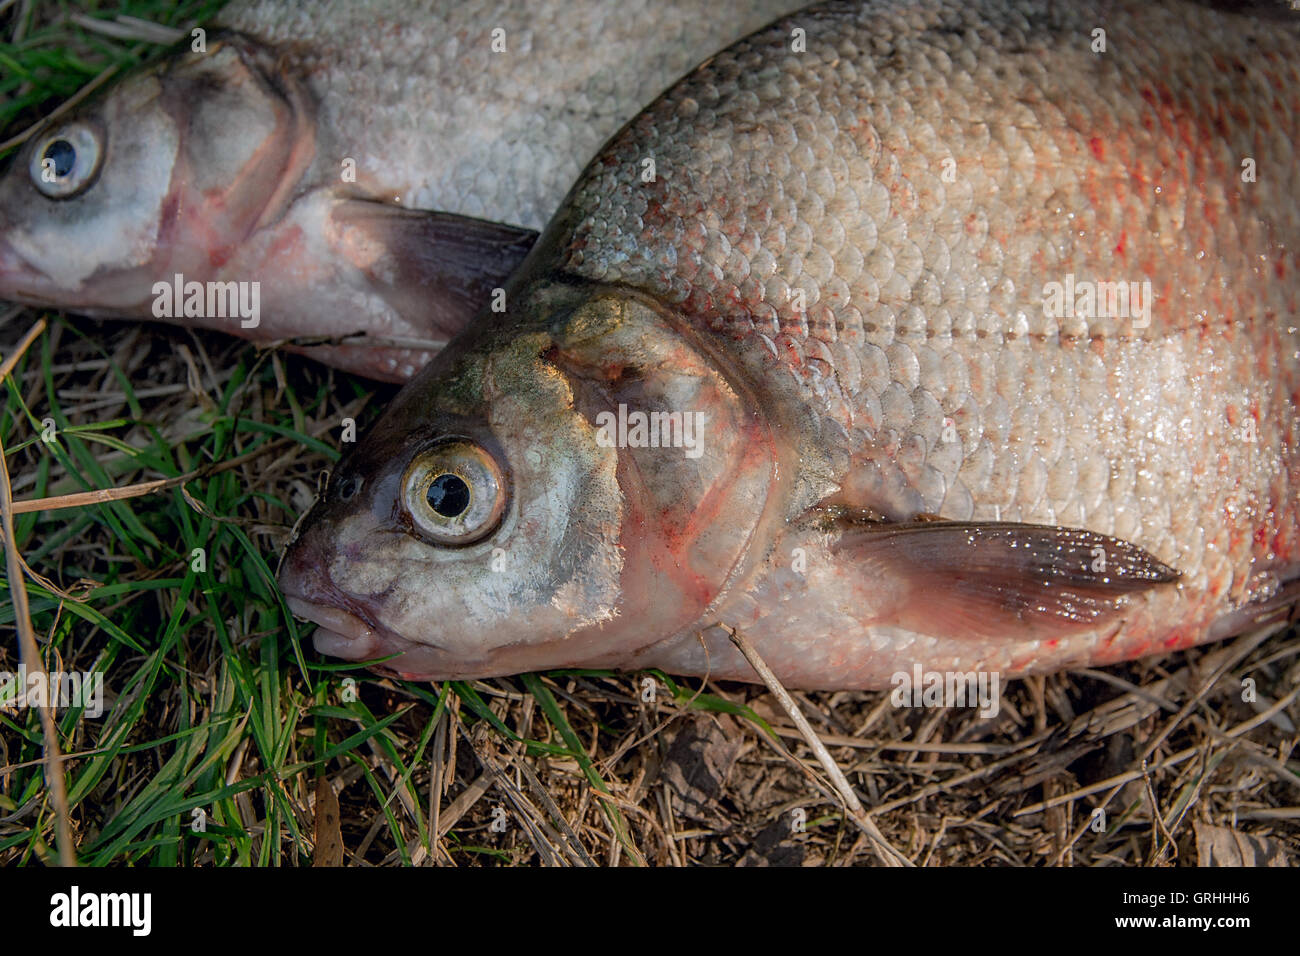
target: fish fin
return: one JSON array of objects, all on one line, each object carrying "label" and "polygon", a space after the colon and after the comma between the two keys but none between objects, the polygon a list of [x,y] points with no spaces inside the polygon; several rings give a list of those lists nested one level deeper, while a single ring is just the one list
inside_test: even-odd
[{"label": "fish fin", "polygon": [[997,639],[1013,634],[1032,638],[1094,628],[1123,608],[1125,596],[1177,580],[1181,574],[1130,542],[1080,529],[1026,524],[928,521],[899,524],[868,524],[840,518],[841,535],[831,551],[851,555],[881,581],[879,591],[890,604],[890,620],[919,633]]},{"label": "fish fin", "polygon": [[1245,16],[1255,20],[1297,22],[1297,9],[1291,0],[1193,0],[1197,4],[1221,13]]},{"label": "fish fin", "polygon": [[1216,640],[1230,637],[1260,628],[1276,626],[1280,627],[1300,620],[1300,565],[1293,565],[1261,572],[1257,577],[1254,591],[1243,604],[1217,619],[1210,628],[1210,640]]},{"label": "fish fin", "polygon": [[342,254],[378,288],[385,301],[417,327],[419,335],[443,342],[462,330],[490,300],[493,290],[502,286],[535,243],[537,232],[510,225],[440,212],[410,209],[373,200],[353,198],[340,201],[331,212],[335,243]]}]

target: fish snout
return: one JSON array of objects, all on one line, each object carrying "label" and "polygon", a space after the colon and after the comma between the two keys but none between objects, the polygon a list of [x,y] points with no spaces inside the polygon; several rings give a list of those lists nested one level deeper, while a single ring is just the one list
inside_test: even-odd
[{"label": "fish snout", "polygon": [[[65,309],[76,309],[79,313],[89,315],[97,314],[97,310],[84,308],[84,300],[75,289],[63,287],[46,272],[21,255],[15,246],[0,235],[0,300],[23,304],[40,308]],[[5,226],[0,217],[0,231]]]},{"label": "fish snout", "polygon": [[14,301],[24,301],[33,293],[37,275],[4,238],[0,235],[0,299],[10,299]]},{"label": "fish snout", "polygon": [[379,621],[367,607],[366,600],[350,593],[331,579],[329,557],[336,554],[337,546],[317,525],[303,529],[303,533],[292,539],[285,552],[276,578],[292,615],[316,625],[312,646],[322,655],[350,661],[382,661],[367,665],[375,672],[407,680],[440,680],[466,678],[483,666],[478,660],[462,661],[429,638],[435,635],[424,632],[417,641],[402,635]]},{"label": "fish snout", "polygon": [[277,576],[288,607],[294,616],[318,625],[312,642],[319,653],[349,660],[364,660],[383,655],[385,642],[376,628],[359,614],[354,602],[331,580],[326,569],[324,552],[309,536],[290,541]]}]

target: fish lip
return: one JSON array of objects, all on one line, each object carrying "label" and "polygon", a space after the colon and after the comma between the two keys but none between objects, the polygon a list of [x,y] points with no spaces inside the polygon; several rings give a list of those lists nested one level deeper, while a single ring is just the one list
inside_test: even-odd
[{"label": "fish lip", "polygon": [[412,651],[419,655],[438,654],[442,650],[433,644],[415,644],[384,629],[370,626],[365,620],[343,609],[317,603],[286,594],[286,603],[292,613],[317,625],[312,639],[314,649],[324,656],[355,662],[378,661],[367,666],[377,673],[403,680],[440,680],[441,669],[411,668],[403,666]]},{"label": "fish lip", "polygon": [[318,625],[312,643],[320,653],[348,660],[362,660],[399,653],[416,646],[385,628],[369,621],[361,615],[338,605],[348,602],[324,603],[286,592],[286,604],[293,615]]},{"label": "fish lip", "polygon": [[60,309],[76,309],[79,314],[90,314],[75,303],[68,291],[55,288],[45,273],[25,260],[12,245],[0,235],[0,299],[39,308]]},{"label": "fish lip", "polygon": [[[311,520],[305,520],[295,530],[293,543],[284,550],[276,577],[287,608],[292,615],[318,625],[312,637],[315,650],[324,656],[362,663],[376,673],[408,680],[440,679],[443,672],[452,669],[445,662],[447,652],[445,646],[423,639],[415,641],[398,633],[376,620],[362,598],[341,587],[332,579],[322,555],[324,548],[318,530]],[[303,519],[310,519],[319,513],[315,505]]]},{"label": "fish lip", "polygon": [[322,653],[348,660],[362,660],[372,656],[383,656],[376,653],[383,642],[381,636],[362,619],[351,612],[286,594],[286,604],[295,617],[301,618],[317,625],[318,629],[313,638],[314,646]]},{"label": "fish lip", "polygon": [[361,615],[338,605],[351,602],[340,600],[326,604],[285,590],[286,606],[294,616],[315,624],[317,628],[312,637],[313,646],[317,652],[329,657],[352,661],[363,661],[379,658],[391,658],[389,662],[376,666],[378,670],[400,674],[399,663],[407,651],[423,648],[435,652],[442,650],[433,643],[416,644],[367,619]]},{"label": "fish lip", "polygon": [[38,297],[33,291],[42,276],[19,256],[14,247],[0,235],[0,297],[29,300]]}]

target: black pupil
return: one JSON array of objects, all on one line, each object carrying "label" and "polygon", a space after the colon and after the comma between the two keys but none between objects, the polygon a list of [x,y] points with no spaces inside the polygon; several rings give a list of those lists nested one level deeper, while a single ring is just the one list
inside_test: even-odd
[{"label": "black pupil", "polygon": [[61,178],[66,176],[73,170],[76,160],[76,150],[68,141],[60,139],[49,144],[44,154],[44,159],[53,161],[53,169],[56,175]]},{"label": "black pupil", "polygon": [[463,479],[454,474],[444,473],[435,478],[429,486],[427,493],[428,502],[435,512],[446,518],[454,518],[460,516],[468,509],[470,501],[470,489]]}]

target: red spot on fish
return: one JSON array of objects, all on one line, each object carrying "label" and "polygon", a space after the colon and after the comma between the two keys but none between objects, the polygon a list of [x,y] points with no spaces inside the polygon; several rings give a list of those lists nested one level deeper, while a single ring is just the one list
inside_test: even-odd
[{"label": "red spot on fish", "polygon": [[268,258],[277,258],[299,244],[303,234],[301,227],[295,226],[278,235],[268,251]]},{"label": "red spot on fish", "polygon": [[666,217],[661,199],[657,197],[647,198],[645,211],[642,216],[642,221],[643,225],[648,226],[654,223],[661,224],[666,222]]},{"label": "red spot on fish", "polygon": [[180,207],[180,197],[174,190],[167,197],[162,207],[157,234],[160,245],[168,243],[174,231]]},{"label": "red spot on fish", "polygon": [[1101,137],[1092,137],[1089,141],[1089,145],[1094,156],[1099,161],[1104,161],[1104,145]]},{"label": "red spot on fish", "polygon": [[1126,231],[1121,233],[1120,238],[1114,249],[1115,253],[1120,256],[1125,256]]}]

